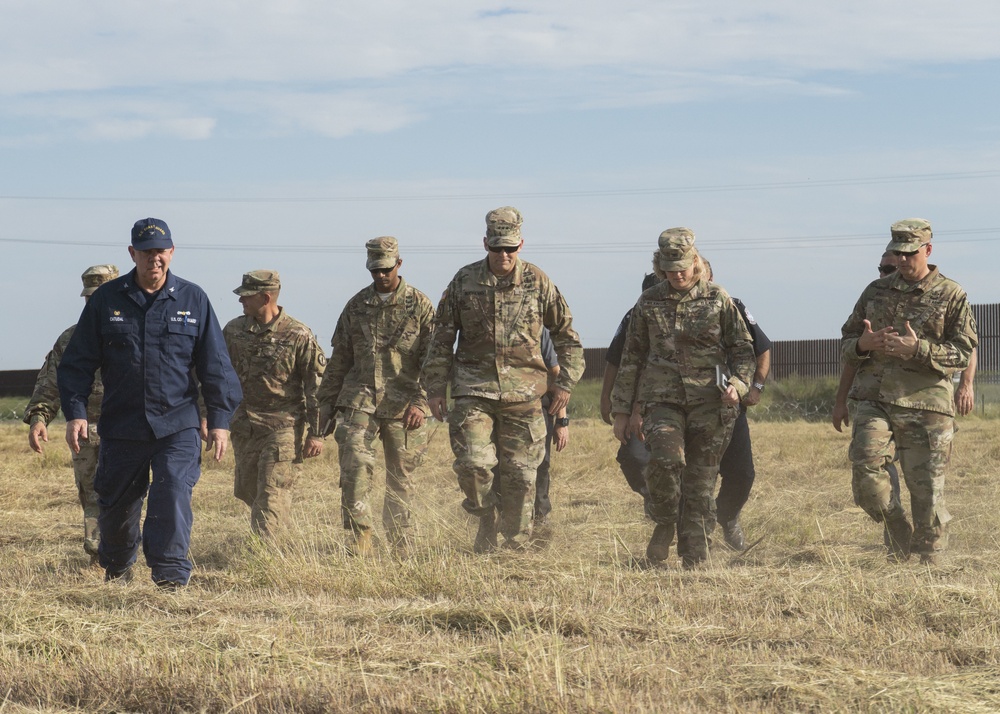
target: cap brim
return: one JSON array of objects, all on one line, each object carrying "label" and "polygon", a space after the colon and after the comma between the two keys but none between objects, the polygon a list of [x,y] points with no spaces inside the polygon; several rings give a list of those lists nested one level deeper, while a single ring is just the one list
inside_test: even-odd
[{"label": "cap brim", "polygon": [[241,286],[233,290],[233,293],[241,297],[253,295],[257,294],[263,290],[259,289],[247,288]]},{"label": "cap brim", "polygon": [[147,240],[141,242],[141,247],[134,242],[132,243],[132,247],[138,250],[149,250],[170,249],[174,247],[171,238],[156,238],[155,239]]},{"label": "cap brim", "polygon": [[521,244],[521,236],[519,235],[510,235],[490,236],[486,237],[487,247],[515,247]]},{"label": "cap brim", "polygon": [[398,260],[397,258],[392,258],[390,259],[370,260],[366,262],[366,266],[367,270],[392,268],[397,264]]},{"label": "cap brim", "polygon": [[677,272],[686,270],[694,264],[694,257],[686,257],[680,260],[672,261],[661,257],[659,261],[659,265],[662,270],[666,272]]},{"label": "cap brim", "polygon": [[887,246],[885,250],[887,252],[897,251],[907,253],[914,253],[927,243],[917,242],[909,242],[891,241]]}]

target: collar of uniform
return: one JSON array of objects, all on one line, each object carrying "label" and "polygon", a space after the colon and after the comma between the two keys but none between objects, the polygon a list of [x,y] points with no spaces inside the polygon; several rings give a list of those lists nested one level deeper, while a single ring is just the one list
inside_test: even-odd
[{"label": "collar of uniform", "polygon": [[481,285],[496,286],[501,280],[505,281],[512,286],[519,285],[522,281],[524,269],[524,263],[518,255],[512,274],[504,278],[499,278],[492,273],[489,266],[488,257],[483,260],[480,266],[478,281]]},{"label": "collar of uniform", "polygon": [[927,292],[940,275],[937,265],[929,265],[929,273],[922,279],[914,283],[910,283],[904,280],[899,274],[898,269],[893,275],[893,280],[890,284],[891,288],[904,292],[915,291]]},{"label": "collar of uniform", "polygon": [[[148,295],[138,284],[136,277],[137,269],[133,268],[124,278],[120,285],[120,291],[126,293],[134,295],[141,293]],[[173,273],[168,269],[165,282],[163,286],[158,292],[156,299],[165,299],[168,297],[172,299],[176,299],[176,291],[178,282]]]},{"label": "collar of uniform", "polygon": [[272,321],[265,325],[258,323],[256,319],[251,316],[245,316],[247,320],[247,331],[254,334],[260,334],[274,330],[281,323],[286,319],[283,307],[279,306],[279,313]]},{"label": "collar of uniform", "polygon": [[[708,282],[703,276],[699,281],[692,286],[689,290],[683,293],[676,291],[673,287],[669,287],[668,296],[672,299],[682,302],[697,299],[704,296],[707,291]],[[666,281],[662,281],[668,285],[670,284]]]},{"label": "collar of uniform", "polygon": [[399,283],[388,299],[384,301],[380,298],[373,284],[367,286],[367,293],[365,297],[365,302],[370,305],[379,305],[394,304],[403,292],[406,286],[404,278],[399,275]]}]

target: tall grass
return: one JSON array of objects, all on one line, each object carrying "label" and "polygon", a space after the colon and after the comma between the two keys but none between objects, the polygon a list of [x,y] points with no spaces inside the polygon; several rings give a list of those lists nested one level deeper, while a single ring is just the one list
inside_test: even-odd
[{"label": "tall grass", "polygon": [[286,535],[272,546],[249,536],[247,509],[232,497],[232,458],[206,468],[195,493],[196,520],[191,555],[197,565],[189,587],[173,595],[157,591],[141,563],[131,585],[104,584],[100,573],[87,567],[68,454],[56,437],[42,458],[28,452],[23,424],[0,424],[0,711],[266,712],[391,711],[493,712],[536,711],[742,712],[833,711],[987,712],[1000,710],[1000,570],[995,523],[1000,479],[994,421],[966,418],[957,437],[947,492],[953,519],[950,557],[941,569],[886,562],[879,530],[851,501],[847,438],[824,424],[753,422],[758,481],[742,520],[753,548],[739,556],[716,543],[706,568],[684,572],[673,559],[661,567],[648,568],[641,557],[652,528],[617,469],[609,427],[594,419],[576,417],[567,450],[553,458],[554,529],[548,547],[524,554],[473,555],[474,525],[460,508],[445,427],[436,426],[419,477],[415,511],[421,528],[415,555],[400,563],[381,548],[376,558],[360,561],[347,556],[340,522],[335,445],[302,468],[294,491],[295,515]]}]

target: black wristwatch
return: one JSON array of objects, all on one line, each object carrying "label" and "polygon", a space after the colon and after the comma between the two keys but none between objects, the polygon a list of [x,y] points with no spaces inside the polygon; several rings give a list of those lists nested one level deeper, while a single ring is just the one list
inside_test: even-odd
[{"label": "black wristwatch", "polygon": [[554,421],[555,426],[565,427],[569,426],[570,421],[568,417],[564,417],[560,418],[556,418]]}]

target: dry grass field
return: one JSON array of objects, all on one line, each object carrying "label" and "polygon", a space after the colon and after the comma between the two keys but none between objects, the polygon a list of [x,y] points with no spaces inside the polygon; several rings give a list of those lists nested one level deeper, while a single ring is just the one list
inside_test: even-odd
[{"label": "dry grass field", "polygon": [[191,554],[197,565],[189,588],[169,595],[155,589],[141,560],[131,585],[103,584],[101,573],[86,567],[67,449],[56,439],[41,458],[27,450],[24,424],[0,422],[0,711],[273,712],[381,711],[876,712],[1000,712],[1000,556],[997,543],[1000,472],[999,422],[972,418],[961,422],[947,492],[953,519],[948,561],[938,569],[886,562],[879,531],[851,501],[846,437],[825,424],[752,422],[759,480],[743,518],[752,549],[739,556],[716,543],[709,566],[687,573],[672,558],[665,567],[647,568],[640,559],[652,528],[617,469],[610,429],[595,419],[574,420],[569,450],[555,457],[553,470],[554,536],[547,548],[525,554],[473,555],[474,525],[461,511],[444,427],[437,428],[419,478],[419,544],[413,559],[398,563],[386,553],[366,562],[347,557],[340,523],[335,446],[302,469],[294,493],[299,513],[286,538],[269,547],[249,538],[247,510],[231,496],[231,459],[207,466],[195,494],[196,520]]}]

